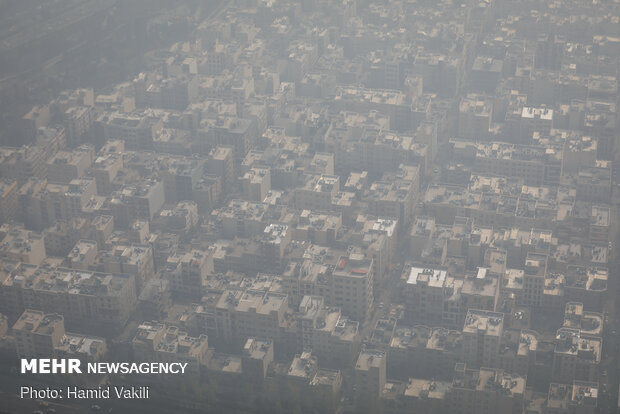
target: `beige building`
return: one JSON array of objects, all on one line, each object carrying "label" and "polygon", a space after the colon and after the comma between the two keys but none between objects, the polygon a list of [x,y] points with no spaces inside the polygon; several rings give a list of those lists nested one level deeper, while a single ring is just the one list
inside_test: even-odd
[{"label": "beige building", "polygon": [[373,267],[375,288],[379,284],[383,283],[392,267],[392,263],[395,256],[398,252],[398,222],[395,218],[367,216],[359,214],[357,217],[354,230],[349,242],[361,247],[366,250],[367,255],[373,259]]},{"label": "beige building", "polygon": [[27,308],[39,309],[47,313],[57,313],[64,316],[66,324],[74,329],[85,332],[115,331],[122,328],[126,324],[136,305],[136,290],[133,276],[101,273],[61,268],[49,259],[42,267],[31,265],[12,266],[12,270],[2,275],[1,300],[9,316],[14,317],[20,314]]},{"label": "beige building", "polygon": [[236,342],[244,341],[249,337],[265,337],[273,339],[277,353],[283,327],[287,325],[285,315],[288,310],[288,299],[286,294],[251,290],[224,290],[216,306],[216,324],[217,336],[227,341]]},{"label": "beige building", "polygon": [[470,309],[474,309],[490,311],[495,311],[499,300],[500,283],[497,277],[492,276],[489,268],[479,267],[473,275],[467,275],[465,279],[461,290],[463,315]]},{"label": "beige building", "polygon": [[59,358],[75,358],[79,359],[84,363],[98,362],[103,360],[107,353],[107,345],[105,339],[100,337],[86,335],[67,332],[55,350],[56,354]]},{"label": "beige building", "polygon": [[0,257],[4,257],[13,260],[17,260],[21,262],[35,265],[39,265],[46,257],[45,243],[42,235],[26,230],[22,227],[14,225],[5,224],[0,227]]},{"label": "beige building", "polygon": [[266,167],[253,167],[243,175],[239,180],[241,184],[242,192],[244,199],[257,202],[262,202],[266,197],[271,188],[271,176],[270,169]]},{"label": "beige building", "polygon": [[213,272],[213,258],[210,252],[199,250],[193,250],[186,253],[178,253],[168,257],[166,266],[162,274],[171,284],[171,289],[174,294],[182,295],[184,297],[200,297],[205,289],[208,275]]},{"label": "beige building", "polygon": [[27,309],[21,315],[12,328],[15,339],[17,355],[22,358],[50,357],[56,357],[55,348],[59,346],[65,334],[64,321],[62,315],[54,314],[46,314],[41,311]]},{"label": "beige building", "polygon": [[569,265],[566,270],[564,279],[565,283],[563,284],[564,302],[573,301],[577,301],[582,302],[585,308],[592,311],[597,311],[601,312],[603,308],[603,304],[608,285],[608,280],[610,276],[608,269],[604,267],[590,266],[581,266]]},{"label": "beige building", "polygon": [[46,126],[49,122],[51,117],[49,105],[34,105],[31,110],[22,117],[20,124],[22,136],[26,143],[31,143],[35,140],[38,128]]},{"label": "beige building", "polygon": [[478,370],[468,369],[463,362],[456,365],[449,402],[448,411],[452,413],[467,414],[482,414],[503,413],[522,414],[524,406],[524,397],[526,385],[526,377],[507,373],[501,370],[496,369],[482,368]]},{"label": "beige building", "polygon": [[71,268],[82,270],[89,270],[96,262],[98,251],[98,247],[96,242],[88,240],[79,240],[71,250],[68,255],[67,259],[69,260]]},{"label": "beige building", "polygon": [[353,359],[359,345],[359,323],[348,319],[342,315],[339,308],[326,306],[322,296],[304,296],[299,307],[300,316],[298,320],[299,334],[301,341],[300,346],[302,350],[311,349],[321,362],[321,366],[345,368]]},{"label": "beige building", "polygon": [[340,256],[335,268],[332,273],[330,288],[330,304],[341,308],[344,315],[360,322],[365,321],[371,312],[374,298],[373,293],[374,280],[373,265],[373,261],[360,252],[352,252],[347,256]]},{"label": "beige building", "polygon": [[420,171],[419,166],[407,166],[401,165],[397,171],[383,174],[382,179],[374,182],[364,194],[362,200],[368,203],[368,212],[376,216],[396,218],[402,229],[407,228],[411,221],[413,213],[413,209],[417,200],[419,189]]},{"label": "beige building", "polygon": [[217,206],[222,196],[222,181],[221,177],[210,175],[205,175],[199,179],[193,190],[193,199],[196,203],[201,214],[210,214],[213,209]]},{"label": "beige building", "polygon": [[48,180],[54,183],[69,183],[71,180],[83,177],[92,163],[95,157],[94,148],[89,146],[81,146],[71,151],[65,150],[59,151],[50,158],[47,162]]},{"label": "beige building", "polygon": [[96,180],[90,177],[83,177],[85,178],[73,179],[71,180],[68,186],[67,192],[65,193],[66,203],[68,210],[68,217],[78,217],[83,215],[88,208],[88,204],[94,197],[97,193]]},{"label": "beige building", "polygon": [[47,228],[43,233],[45,241],[45,247],[47,256],[67,256],[71,250],[79,240],[91,238],[92,233],[92,229],[90,221],[81,217],[75,217],[67,221],[58,220],[55,225]]},{"label": "beige building", "polygon": [[523,294],[521,304],[536,307],[540,307],[543,303],[543,297],[545,285],[545,277],[547,273],[548,256],[544,254],[539,254],[530,252],[527,255],[524,268],[523,281]]},{"label": "beige building", "polygon": [[546,107],[531,107],[525,106],[522,110],[520,126],[521,130],[521,139],[525,141],[531,138],[534,132],[538,132],[542,134],[548,134],[553,126],[554,110]]},{"label": "beige building", "polygon": [[474,171],[479,173],[522,178],[526,185],[559,185],[562,160],[562,151],[551,148],[510,144],[508,143],[493,142],[476,144],[476,152],[474,164]]},{"label": "beige building", "polygon": [[293,240],[306,240],[316,244],[325,245],[333,244],[341,233],[342,223],[342,215],[338,213],[332,213],[314,212],[310,210],[302,210],[299,216],[299,220],[293,231]]},{"label": "beige building", "polygon": [[90,173],[96,180],[97,190],[98,194],[104,196],[109,194],[114,190],[113,183],[119,172],[124,166],[123,155],[125,151],[124,141],[118,140],[110,140],[100,149],[91,166]]},{"label": "beige building", "polygon": [[357,387],[357,392],[365,399],[367,398],[371,400],[379,398],[386,384],[387,368],[387,356],[385,352],[376,350],[367,349],[363,349],[360,353],[355,366],[355,383]]},{"label": "beige building", "polygon": [[213,211],[212,216],[215,216],[222,224],[222,237],[229,239],[233,239],[236,237],[250,237],[260,233],[265,229],[266,214],[268,206],[262,203],[258,203],[241,200],[231,200],[227,207]]},{"label": "beige building", "polygon": [[66,139],[68,147],[73,147],[77,145],[81,142],[84,135],[90,128],[94,122],[95,114],[94,108],[91,106],[74,106],[67,108],[63,115],[63,119],[66,130]]},{"label": "beige building", "polygon": [[206,159],[202,158],[178,156],[163,154],[157,156],[157,161],[160,166],[166,201],[172,203],[189,200],[193,200],[194,196],[193,191],[203,175],[205,171]]},{"label": "beige building", "polygon": [[416,216],[413,224],[410,230],[409,237],[409,242],[411,254],[414,259],[420,258],[423,252],[430,244],[435,231],[435,222],[434,218],[425,216]]},{"label": "beige building", "polygon": [[100,261],[103,265],[104,272],[130,275],[134,276],[137,293],[145,285],[148,280],[154,277],[154,267],[153,250],[150,245],[140,245],[138,244],[126,245],[119,244],[114,246],[111,251],[100,254]]},{"label": "beige building", "polygon": [[494,367],[498,366],[498,359],[500,351],[503,334],[503,321],[504,317],[503,313],[469,309],[463,329],[463,360],[469,367]]},{"label": "beige building", "polygon": [[125,185],[120,190],[113,192],[109,199],[111,210],[115,220],[115,224],[121,227],[127,227],[136,219],[151,221],[163,206],[165,201],[164,188],[162,182],[153,180],[146,179],[135,185]]},{"label": "beige building", "polygon": [[455,364],[462,360],[463,344],[463,333],[459,330],[451,330],[439,327],[432,328],[422,325],[408,326],[398,322],[391,337],[387,338],[390,342],[387,348],[388,356],[388,369],[391,378],[406,379],[413,371],[419,376],[445,380],[452,378]]},{"label": "beige building", "polygon": [[150,115],[146,110],[145,112],[121,113],[122,112],[106,113],[99,116],[96,120],[96,124],[100,126],[103,134],[100,138],[104,140],[115,139],[124,141],[127,149],[136,151],[153,149],[153,139],[156,133],[163,128],[163,121]]},{"label": "beige building", "polygon": [[[197,337],[190,336],[176,327],[154,322],[145,322],[139,325],[132,341],[132,348],[134,356],[137,360],[152,362],[177,363],[187,363],[185,374],[194,377],[200,374],[201,366],[207,362],[208,354],[208,339],[206,335],[201,335]],[[178,376],[162,376],[162,378],[174,378],[179,382]]]},{"label": "beige building", "polygon": [[105,339],[86,335],[65,332],[64,321],[62,315],[52,314],[46,314],[41,311],[26,309],[13,326],[12,333],[15,339],[17,355],[22,358],[76,358],[84,362],[98,362],[106,355],[107,351]]},{"label": "beige building", "polygon": [[408,321],[413,322],[423,323],[429,326],[442,326],[444,315],[444,297],[452,295],[446,295],[447,290],[453,289],[453,278],[447,276],[447,272],[443,270],[428,268],[412,267],[405,267],[403,274],[404,281],[405,309],[405,316]]},{"label": "beige building", "polygon": [[235,178],[235,165],[234,152],[233,148],[226,146],[218,146],[211,150],[205,167],[208,174],[221,178],[221,185],[223,190],[227,191],[234,184]]},{"label": "beige building", "polygon": [[611,215],[611,211],[609,207],[593,205],[590,217],[589,235],[589,239],[596,242],[602,242],[606,243],[610,239]]},{"label": "beige building", "polygon": [[397,397],[397,402],[402,404],[397,406],[402,408],[402,413],[421,412],[432,414],[440,414],[445,412],[445,408],[449,395],[451,383],[447,382],[423,379],[415,378],[409,378],[403,385],[402,396],[400,393]]},{"label": "beige building", "polygon": [[14,179],[4,178],[0,180],[0,224],[10,221],[16,218],[18,211],[18,182]]},{"label": "beige building", "polygon": [[110,215],[100,215],[93,218],[90,223],[91,229],[92,239],[97,242],[98,246],[101,247],[105,246],[106,241],[111,235],[114,230],[114,217]]},{"label": "beige building", "polygon": [[600,390],[599,383],[595,382],[574,381],[572,384],[560,383],[550,383],[546,404],[546,412],[550,414],[594,414],[599,412],[597,408]]},{"label": "beige building", "polygon": [[295,193],[295,207],[299,209],[306,209],[324,211],[330,211],[332,207],[332,199],[340,190],[340,180],[338,176],[322,175],[307,175],[303,186],[296,188]]},{"label": "beige building", "polygon": [[579,329],[584,334],[596,336],[602,336],[603,331],[604,319],[603,314],[595,312],[585,311],[583,303],[577,302],[567,302],[565,306],[564,321],[563,327],[574,329]]},{"label": "beige building", "polygon": [[612,191],[612,170],[608,167],[605,168],[596,166],[598,167],[581,168],[577,174],[573,181],[568,181],[576,187],[576,196],[578,200],[582,200],[587,202],[608,203],[611,201]]},{"label": "beige building", "polygon": [[19,189],[19,201],[20,217],[31,229],[42,230],[47,227],[54,225],[57,220],[69,220],[69,211],[65,195],[68,191],[68,185],[64,184],[56,184],[48,183],[47,179],[43,178],[31,178]]},{"label": "beige building", "polygon": [[255,338],[248,338],[244,346],[243,347],[241,364],[243,373],[246,378],[253,382],[262,383],[266,376],[269,364],[274,361],[274,348],[272,340],[262,340]]},{"label": "beige building", "polygon": [[249,119],[225,116],[219,116],[215,118],[203,118],[198,132],[201,139],[204,143],[212,148],[225,145],[231,147],[233,158],[236,162],[240,162],[253,147],[258,136],[257,123],[255,119]]},{"label": "beige building", "polygon": [[0,148],[0,175],[3,177],[16,179],[20,185],[24,184],[30,177],[37,177],[41,178],[46,176],[47,172],[47,168],[46,159],[49,154],[42,147],[36,146],[24,146],[20,148],[10,148],[4,147]]},{"label": "beige building", "polygon": [[557,331],[553,361],[552,379],[556,381],[570,381],[574,380],[593,381],[598,378],[598,369],[602,356],[602,338],[595,336],[582,333],[579,329],[561,328]]},{"label": "beige building", "polygon": [[483,141],[487,139],[490,132],[493,114],[493,101],[481,95],[469,94],[466,97],[462,98],[459,104],[458,133],[459,138]]},{"label": "beige building", "polygon": [[163,229],[171,233],[175,233],[183,235],[191,232],[196,228],[199,220],[197,204],[193,201],[180,201],[174,208],[161,210],[159,216],[159,222],[161,222]]}]

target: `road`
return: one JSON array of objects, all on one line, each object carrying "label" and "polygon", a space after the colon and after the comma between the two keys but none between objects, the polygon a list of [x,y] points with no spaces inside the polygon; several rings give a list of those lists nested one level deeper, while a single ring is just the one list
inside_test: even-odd
[{"label": "road", "polygon": [[614,159],[612,166],[612,193],[610,222],[610,238],[612,245],[609,261],[609,273],[607,291],[607,296],[604,303],[605,325],[603,341],[603,354],[600,366],[600,373],[599,382],[606,392],[602,394],[606,397],[599,401],[599,412],[614,412],[618,406],[618,390],[620,375],[620,301],[616,300],[620,292],[620,252],[618,248],[620,240],[620,135],[616,138]]}]

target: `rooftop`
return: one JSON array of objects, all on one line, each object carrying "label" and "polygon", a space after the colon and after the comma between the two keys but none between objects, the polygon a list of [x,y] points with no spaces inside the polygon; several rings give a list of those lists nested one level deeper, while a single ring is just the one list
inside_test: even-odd
[{"label": "rooftop", "polygon": [[386,353],[382,351],[365,349],[360,352],[355,368],[356,370],[367,371],[373,368],[380,368],[382,363],[380,362],[386,358]]},{"label": "rooftop", "polygon": [[472,333],[477,334],[482,332],[487,335],[497,336],[501,335],[503,324],[503,313],[479,310],[474,310],[470,309],[467,314],[463,330],[464,333]]}]

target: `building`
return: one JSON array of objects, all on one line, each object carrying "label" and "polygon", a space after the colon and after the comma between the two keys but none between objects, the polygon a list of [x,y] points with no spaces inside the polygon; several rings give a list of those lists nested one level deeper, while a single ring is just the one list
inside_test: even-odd
[{"label": "building", "polygon": [[259,384],[263,382],[267,374],[268,365],[274,361],[274,351],[273,342],[270,340],[262,340],[255,338],[248,338],[243,348],[242,359],[242,370],[244,375],[251,381]]},{"label": "building", "polygon": [[340,235],[342,226],[342,215],[340,214],[318,212],[314,212],[310,210],[302,210],[299,216],[299,220],[293,231],[293,240],[306,240],[321,245],[328,245],[333,244]]},{"label": "building", "polygon": [[162,120],[152,116],[146,111],[142,113],[139,112],[127,113],[116,112],[112,113],[104,113],[98,116],[94,123],[100,135],[96,138],[100,141],[105,142],[111,139],[120,140],[124,141],[127,150],[138,151],[149,150],[153,148],[153,141],[155,134],[163,128],[163,124]]},{"label": "building", "polygon": [[326,306],[322,296],[303,296],[299,308],[299,316],[298,321],[300,344],[297,346],[303,350],[311,349],[323,366],[346,367],[353,359],[357,351],[359,323],[343,316],[339,308]]},{"label": "building", "polygon": [[386,383],[387,369],[387,357],[385,352],[371,349],[363,349],[360,353],[355,366],[355,377],[358,394],[364,399],[368,399],[372,400],[380,397]]},{"label": "building", "polygon": [[448,297],[453,296],[447,293],[447,291],[454,288],[453,278],[449,278],[446,271],[437,269],[414,267],[406,268],[403,273],[405,280],[404,290],[405,298],[405,317],[407,321],[423,323],[429,326],[442,326],[444,315],[444,297]]},{"label": "building", "polygon": [[15,225],[3,224],[0,228],[0,256],[13,260],[17,260],[29,264],[38,265],[46,258],[45,244],[43,236]]},{"label": "building", "polygon": [[99,261],[103,266],[104,272],[119,274],[132,275],[136,285],[136,292],[140,292],[141,288],[154,276],[154,265],[153,250],[150,245],[131,244],[133,245],[115,244],[111,250],[102,253],[99,257]]},{"label": "building", "polygon": [[604,243],[608,241],[610,236],[610,212],[611,214],[610,207],[593,205],[590,217],[589,235],[589,239],[596,242],[602,242]]},{"label": "building", "polygon": [[550,383],[547,399],[547,413],[552,414],[563,414],[567,413],[584,414],[595,414],[597,410],[600,388],[598,382],[591,382],[575,381],[569,384],[563,383]]},{"label": "building", "polygon": [[36,140],[36,135],[39,128],[44,127],[50,122],[50,109],[48,105],[34,105],[32,109],[21,118],[20,128],[22,136],[24,140],[23,142],[27,144],[32,143]]},{"label": "building", "polygon": [[200,298],[206,285],[208,275],[213,272],[213,258],[209,251],[193,250],[186,253],[178,253],[168,257],[163,274],[164,278],[169,281],[171,290],[176,296]]},{"label": "building", "polygon": [[335,267],[332,272],[330,287],[330,304],[341,308],[344,315],[354,320],[363,321],[370,315],[373,305],[374,296],[373,295],[374,278],[373,267],[373,261],[360,252],[351,251],[347,256],[340,256]]},{"label": "building", "polygon": [[60,344],[65,334],[64,321],[62,315],[54,314],[45,314],[44,312],[27,309],[21,315],[12,328],[15,339],[17,355],[21,358],[38,358],[43,357],[50,358],[55,357],[55,350]]},{"label": "building", "polygon": [[239,179],[241,184],[242,192],[245,199],[250,201],[261,202],[265,199],[268,193],[271,189],[271,178],[270,169],[268,168],[253,167],[248,171]]},{"label": "building", "polygon": [[89,270],[95,265],[98,252],[98,246],[96,242],[88,240],[79,240],[71,250],[67,257],[70,263],[70,267],[74,269],[85,270]]},{"label": "building", "polygon": [[95,157],[94,148],[89,146],[82,146],[70,151],[60,150],[47,161],[48,181],[54,183],[63,183],[67,184],[74,179],[82,178],[90,167]]},{"label": "building", "polygon": [[124,141],[118,140],[111,140],[106,142],[104,146],[100,149],[91,166],[90,173],[95,179],[98,194],[104,196],[110,194],[114,189],[113,183],[119,172],[124,167],[123,154],[125,151]]},{"label": "building", "polygon": [[484,413],[510,413],[517,414],[523,412],[526,383],[525,377],[508,373],[498,369],[482,368],[478,370],[468,369],[464,363],[458,363],[455,368],[454,377],[450,394],[449,411],[453,413],[473,414]]},{"label": "building", "polygon": [[485,140],[489,137],[493,115],[493,110],[492,101],[482,96],[471,94],[462,99],[459,105],[458,132],[458,137],[471,140]]},{"label": "building", "polygon": [[497,86],[503,75],[503,68],[504,62],[501,60],[486,56],[477,56],[474,61],[469,76],[469,89],[473,91],[490,94],[494,93]]},{"label": "building", "polygon": [[494,142],[490,143],[478,143],[474,163],[474,171],[482,174],[515,177],[522,178],[526,185],[558,185],[560,180],[562,152],[558,149]]},{"label": "building", "polygon": [[135,185],[126,185],[117,191],[113,192],[109,200],[109,202],[115,223],[119,227],[126,228],[135,220],[151,221],[162,207],[165,201],[164,187],[162,181],[158,181],[146,179]]},{"label": "building", "polygon": [[[85,218],[75,217],[68,221],[58,220],[55,225],[46,229],[43,233],[45,244],[45,248],[47,256],[67,256],[79,240],[84,239],[88,239],[93,234],[91,222]],[[103,245],[102,241],[99,245]]]},{"label": "building", "polygon": [[[204,334],[194,338],[176,327],[154,322],[143,322],[138,328],[131,342],[134,357],[137,361],[156,362],[174,362],[187,363],[185,373],[190,378],[195,378],[200,374],[202,366],[206,364],[208,355],[208,338]],[[184,379],[177,376],[168,376],[161,373],[161,380],[183,381]]]},{"label": "building", "polygon": [[260,233],[264,230],[266,223],[266,215],[268,207],[265,203],[259,203],[236,199],[237,200],[231,200],[228,206],[211,212],[221,222],[222,230],[222,237],[229,239],[233,239],[236,237],[250,237]]},{"label": "building", "polygon": [[413,207],[416,204],[419,190],[420,168],[418,165],[412,166],[402,165],[394,172],[388,172],[382,175],[382,179],[371,184],[370,189],[364,193],[362,200],[368,203],[368,212],[376,216],[396,218],[401,229],[408,228],[412,218],[413,212]]},{"label": "building", "polygon": [[65,332],[63,315],[53,314],[46,314],[41,311],[26,309],[12,327],[12,333],[15,339],[17,355],[21,358],[65,358],[80,359],[83,363],[98,362],[103,359],[107,352],[106,342],[103,338]]},{"label": "building", "polygon": [[11,221],[16,218],[18,211],[18,184],[15,179],[5,178],[0,180],[0,224]]},{"label": "building", "polygon": [[162,225],[162,229],[171,233],[186,235],[196,229],[199,220],[197,204],[193,201],[180,201],[174,208],[161,210],[159,214],[159,221]]},{"label": "building", "polygon": [[219,146],[232,146],[234,163],[240,164],[248,152],[253,148],[258,137],[257,124],[256,119],[250,119],[220,116],[214,119],[202,119],[199,133],[204,139],[205,144],[211,148],[215,148]]},{"label": "building", "polygon": [[66,109],[63,115],[63,122],[65,126],[66,134],[66,142],[69,147],[74,147],[80,144],[83,140],[85,134],[89,131],[93,124],[95,119],[95,112],[93,106],[73,106]]},{"label": "building", "polygon": [[150,279],[142,289],[138,298],[138,306],[141,318],[148,320],[158,320],[165,317],[172,303],[170,284],[168,280],[164,279]]},{"label": "building", "polygon": [[594,381],[598,376],[598,369],[602,356],[602,338],[582,333],[579,329],[561,328],[557,331],[553,361],[552,379],[556,381],[570,381],[574,380],[589,381]]},{"label": "building", "polygon": [[97,193],[96,184],[96,180],[91,177],[84,177],[77,179],[72,179],[69,183],[67,190],[64,196],[68,210],[68,218],[85,215],[91,201],[94,200]]},{"label": "building", "polygon": [[306,175],[304,185],[295,189],[295,207],[299,209],[304,209],[324,211],[330,211],[332,208],[332,199],[340,190],[340,180],[338,176],[318,175]]},{"label": "building", "polygon": [[0,176],[5,178],[16,179],[19,185],[23,185],[30,177],[37,177],[41,178],[46,176],[47,172],[47,165],[46,160],[48,155],[43,147],[37,146],[24,146],[20,148],[10,148],[4,147],[0,148]]},{"label": "building", "polygon": [[522,304],[540,308],[543,302],[543,298],[545,282],[545,278],[547,271],[548,259],[547,255],[530,252],[527,255],[524,268],[523,281],[523,289]]},{"label": "building", "polygon": [[165,198],[168,203],[174,203],[194,199],[194,189],[202,178],[205,171],[206,160],[202,158],[196,158],[172,156],[165,156],[163,155],[158,157],[158,161],[162,170],[161,174],[164,188]]},{"label": "building", "polygon": [[223,291],[216,305],[216,328],[218,338],[235,343],[241,343],[250,337],[265,337],[273,339],[277,354],[281,341],[283,328],[288,324],[285,317],[288,310],[288,299],[286,294],[251,290],[228,290]]},{"label": "building", "polygon": [[133,275],[116,275],[56,267],[47,263],[40,267],[31,265],[14,266],[10,272],[3,274],[1,297],[5,313],[10,317],[14,318],[19,315],[27,308],[35,308],[47,313],[55,313],[63,315],[66,325],[81,332],[115,332],[124,327],[135,308],[137,299]]},{"label": "building", "polygon": [[503,313],[470,309],[467,313],[463,330],[463,360],[469,367],[494,367],[498,365],[498,361],[503,335],[503,321],[504,317]]},{"label": "building", "polygon": [[240,164],[235,161],[233,148],[225,145],[231,145],[224,143],[226,144],[219,145],[208,152],[208,158],[205,167],[205,172],[221,179],[221,185],[223,190],[229,190],[235,181],[236,175],[236,165]]}]

